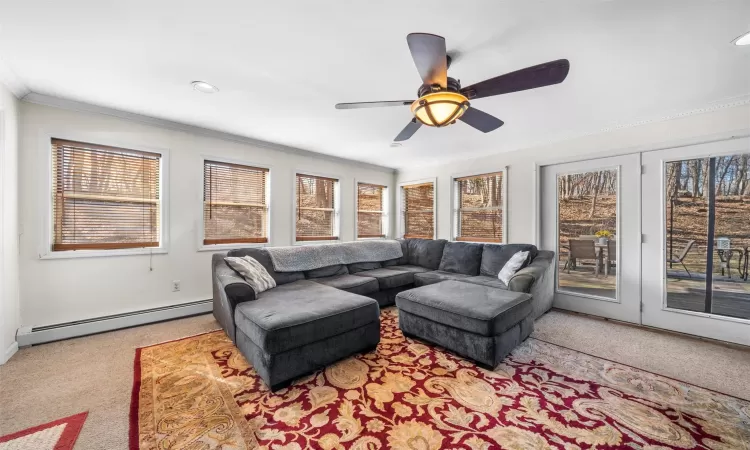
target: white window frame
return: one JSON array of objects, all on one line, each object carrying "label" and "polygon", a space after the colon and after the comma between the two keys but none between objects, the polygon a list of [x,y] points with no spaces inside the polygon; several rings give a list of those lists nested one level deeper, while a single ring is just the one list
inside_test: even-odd
[{"label": "white window frame", "polygon": [[[354,234],[355,240],[367,240],[388,239],[390,235],[389,225],[390,223],[390,190],[388,185],[382,183],[378,183],[355,179],[354,182]],[[381,216],[382,222],[383,238],[360,238],[358,234],[358,211],[358,198],[359,192],[358,185],[360,184],[366,184],[379,186],[383,186],[383,200]]]},{"label": "white window frame", "polygon": [[[508,213],[508,197],[507,193],[508,189],[508,166],[504,166],[494,170],[483,171],[479,173],[475,171],[458,173],[451,175],[451,206],[450,210],[451,218],[451,241],[455,242],[459,235],[458,228],[459,224],[458,217],[457,179],[462,178],[486,175],[489,174],[502,173],[502,216],[502,231],[503,241],[496,244],[508,244]],[[460,241],[463,242],[474,242],[472,241]],[[487,243],[485,242],[477,242],[480,243]]]},{"label": "white window frame", "polygon": [[438,232],[437,227],[437,202],[438,192],[437,177],[421,179],[398,183],[397,202],[398,226],[398,237],[403,239],[405,232],[405,226],[403,210],[403,195],[402,193],[404,186],[429,183],[433,183],[433,229],[434,231],[432,239],[437,239]]},{"label": "white window frame", "polygon": [[[44,132],[40,134],[39,157],[40,166],[44,168],[45,177],[40,177],[39,204],[43,206],[40,242],[38,257],[43,260],[137,255],[167,254],[169,250],[169,153],[169,149],[150,147],[137,142],[131,142],[103,137],[97,133],[61,131],[62,132]],[[52,139],[58,139],[160,154],[160,196],[160,202],[159,247],[151,247],[123,249],[52,251],[54,229],[53,216],[54,200],[52,190],[53,185],[52,150]]]},{"label": "white window frame", "polygon": [[[340,218],[341,218],[341,189],[342,177],[338,175],[329,174],[301,169],[294,169],[292,175],[292,218],[291,241],[295,245],[318,245],[342,242]],[[326,178],[335,179],[334,188],[334,229],[337,239],[333,240],[313,241],[297,241],[296,229],[297,219],[297,174],[316,176]]]},{"label": "white window frame", "polygon": [[[208,251],[213,252],[240,248],[263,247],[270,246],[272,241],[271,212],[271,192],[272,166],[267,164],[255,163],[250,161],[209,155],[201,155],[200,174],[201,179],[200,190],[198,197],[200,208],[200,217],[197,229],[199,230],[197,237],[197,251],[201,252]],[[211,244],[207,245],[203,243],[205,230],[204,216],[205,212],[204,210],[205,206],[203,197],[205,189],[205,185],[204,170],[206,161],[213,161],[221,163],[225,163],[257,168],[268,170],[266,188],[266,204],[267,214],[266,219],[267,239],[268,243],[243,243]]]}]

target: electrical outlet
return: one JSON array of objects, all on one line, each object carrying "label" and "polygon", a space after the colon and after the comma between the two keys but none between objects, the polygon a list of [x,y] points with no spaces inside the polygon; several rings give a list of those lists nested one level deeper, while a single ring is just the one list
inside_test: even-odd
[{"label": "electrical outlet", "polygon": [[172,283],[172,290],[173,292],[177,292],[180,291],[180,280],[173,280]]}]

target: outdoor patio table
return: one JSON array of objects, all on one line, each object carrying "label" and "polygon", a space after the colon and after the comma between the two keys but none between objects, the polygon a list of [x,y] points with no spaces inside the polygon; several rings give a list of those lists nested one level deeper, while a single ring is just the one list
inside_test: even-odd
[{"label": "outdoor patio table", "polygon": [[722,259],[726,258],[727,261],[731,262],[733,254],[738,253],[738,263],[737,267],[741,280],[747,281],[749,277],[748,268],[749,270],[750,247],[738,247],[740,248],[717,249],[717,252]]}]

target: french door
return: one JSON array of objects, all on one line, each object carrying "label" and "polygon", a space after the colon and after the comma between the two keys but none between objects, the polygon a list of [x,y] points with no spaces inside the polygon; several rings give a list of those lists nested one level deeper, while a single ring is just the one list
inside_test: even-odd
[{"label": "french door", "polygon": [[750,345],[750,277],[748,270],[750,255],[750,139],[744,138],[643,153],[642,201],[643,255],[642,295],[643,299],[642,324],[746,345]]},{"label": "french door", "polygon": [[543,166],[540,173],[541,191],[541,248],[556,251],[554,307],[640,324],[641,280],[640,180],[641,174],[640,153],[621,156],[569,163]]}]

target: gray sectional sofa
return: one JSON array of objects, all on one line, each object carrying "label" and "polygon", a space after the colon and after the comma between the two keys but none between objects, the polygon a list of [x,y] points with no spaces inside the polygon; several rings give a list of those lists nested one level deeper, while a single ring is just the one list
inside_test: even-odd
[{"label": "gray sectional sofa", "polygon": [[[507,347],[523,340],[533,330],[533,320],[551,308],[552,299],[551,277],[547,276],[554,252],[539,251],[532,245],[511,244],[505,245],[450,242],[443,240],[399,239],[403,256],[392,260],[333,265],[300,272],[276,272],[267,248],[246,248],[213,255],[212,268],[214,293],[212,312],[222,327],[270,388],[276,390],[287,385],[295,378],[323,367],[352,354],[373,349],[379,343],[379,308],[402,302],[410,312],[401,315],[401,325],[405,333],[431,341],[473,358],[485,366],[491,366],[507,354]],[[442,282],[461,298],[451,300],[459,315],[471,315],[473,302],[485,303],[484,313],[473,321],[438,323],[447,315],[414,312],[414,302],[431,302],[430,286]],[[224,256],[250,256],[260,262],[277,283],[277,287],[256,295],[248,283],[224,262]],[[474,352],[418,333],[428,321],[430,333],[445,333],[444,327],[469,336],[468,346],[492,346]],[[516,273],[506,287],[496,276],[512,255],[519,251],[530,251],[528,265]],[[418,321],[420,327],[405,329],[404,316],[413,325]],[[436,298],[430,307],[441,309],[444,301]],[[484,336],[476,333],[478,327],[489,332]],[[500,307],[494,299],[503,298]]]}]

